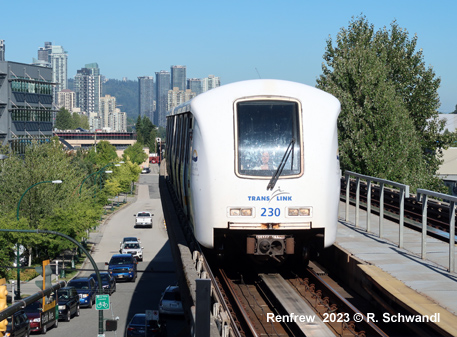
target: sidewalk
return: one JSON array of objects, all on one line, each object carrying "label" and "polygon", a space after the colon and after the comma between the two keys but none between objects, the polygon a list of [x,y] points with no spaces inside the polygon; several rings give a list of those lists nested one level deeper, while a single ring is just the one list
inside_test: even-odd
[{"label": "sidewalk", "polygon": [[379,237],[379,216],[371,214],[370,218],[371,226],[370,232],[366,232],[366,211],[360,210],[359,226],[355,227],[353,222],[355,218],[355,207],[351,205],[349,209],[349,217],[348,222],[344,221],[345,215],[345,204],[341,201],[339,211],[340,220],[338,224],[338,231],[336,244],[362,261],[369,265],[377,266],[383,271],[389,274],[406,285],[406,286],[434,302],[454,315],[457,315],[457,273],[448,272],[449,264],[449,244],[427,235],[427,254],[426,259],[421,259],[421,233],[405,227],[404,232],[404,248],[398,248],[399,232],[399,225],[384,218],[384,233],[382,238]]}]

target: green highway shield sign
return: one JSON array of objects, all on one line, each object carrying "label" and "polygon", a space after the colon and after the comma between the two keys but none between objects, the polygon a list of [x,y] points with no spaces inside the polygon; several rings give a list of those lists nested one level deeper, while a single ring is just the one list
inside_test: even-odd
[{"label": "green highway shield sign", "polygon": [[96,310],[106,310],[110,309],[110,306],[109,295],[96,295],[96,306],[95,304]]}]

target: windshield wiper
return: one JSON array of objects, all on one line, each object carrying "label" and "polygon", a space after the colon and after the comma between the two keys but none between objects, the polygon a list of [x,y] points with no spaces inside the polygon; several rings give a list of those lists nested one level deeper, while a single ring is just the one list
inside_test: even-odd
[{"label": "windshield wiper", "polygon": [[267,186],[267,190],[272,190],[274,187],[278,179],[281,174],[290,155],[292,152],[291,168],[292,170],[293,164],[293,151],[295,142],[295,138],[292,138],[288,146],[278,167],[270,180],[268,185]]}]

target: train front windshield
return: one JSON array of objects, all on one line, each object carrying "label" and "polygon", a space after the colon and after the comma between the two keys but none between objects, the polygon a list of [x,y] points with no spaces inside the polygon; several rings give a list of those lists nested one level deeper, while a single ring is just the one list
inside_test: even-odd
[{"label": "train front windshield", "polygon": [[244,101],[236,103],[237,135],[238,174],[244,176],[253,176],[269,178],[283,165],[281,176],[295,176],[300,174],[301,164],[301,146],[299,116],[299,107],[297,102],[276,100],[258,100],[254,101]]}]

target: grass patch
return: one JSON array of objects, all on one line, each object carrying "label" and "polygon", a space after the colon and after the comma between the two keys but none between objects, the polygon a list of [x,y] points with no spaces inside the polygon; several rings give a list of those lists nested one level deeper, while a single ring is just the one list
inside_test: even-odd
[{"label": "grass patch", "polygon": [[[32,267],[25,269],[21,269],[20,274],[20,278],[21,282],[25,281],[25,282],[29,281],[40,275],[35,271],[35,270],[33,266]],[[8,279],[11,280],[17,280],[17,268],[13,268],[8,270]]]}]

